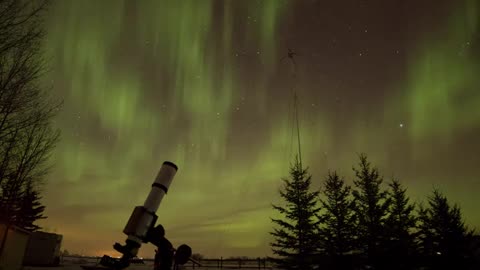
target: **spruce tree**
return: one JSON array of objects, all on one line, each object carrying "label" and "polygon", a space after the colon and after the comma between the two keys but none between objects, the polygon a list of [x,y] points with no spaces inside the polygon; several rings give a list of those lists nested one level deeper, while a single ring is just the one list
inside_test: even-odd
[{"label": "spruce tree", "polygon": [[21,191],[21,186],[10,178],[8,178],[3,180],[0,184],[0,192],[1,190],[0,199],[0,221],[9,224],[15,224],[16,216],[19,210],[19,202],[18,198],[23,194]]},{"label": "spruce tree", "polygon": [[414,208],[414,204],[409,203],[409,199],[406,194],[406,190],[397,179],[393,179],[389,185],[388,200],[390,204],[388,210],[388,216],[386,220],[386,238],[388,255],[394,264],[402,269],[407,269],[408,258],[416,253],[415,246],[415,239],[414,232],[416,224],[416,218],[413,214]]},{"label": "spruce tree", "polygon": [[351,197],[351,187],[346,185],[344,179],[338,176],[337,172],[329,172],[322,191],[323,199],[320,199],[321,207],[323,211],[320,215],[321,226],[319,231],[322,241],[322,246],[326,255],[333,258],[336,265],[344,259],[340,258],[347,253],[353,251],[355,247],[355,235],[356,217],[354,211],[355,202]]},{"label": "spruce tree", "polygon": [[307,270],[313,268],[313,258],[318,248],[318,234],[316,230],[318,223],[316,216],[319,210],[317,206],[317,200],[319,192],[310,192],[311,178],[307,169],[303,169],[297,158],[291,167],[290,172],[290,177],[287,179],[283,179],[284,185],[283,190],[279,191],[280,195],[287,202],[285,206],[272,205],[283,217],[283,219],[270,219],[277,227],[270,234],[274,236],[274,242],[270,243],[273,253],[279,257],[270,259],[281,269],[296,269]]},{"label": "spruce tree", "polygon": [[439,191],[435,189],[432,195],[428,199],[428,207],[421,206],[419,212],[419,218],[420,222],[419,229],[419,239],[422,255],[432,258],[430,266],[434,268],[442,267],[440,268],[457,267],[462,267],[463,260],[468,254],[468,246],[472,233],[467,227],[463,221],[460,209],[457,205],[451,206],[446,197]]},{"label": "spruce tree", "polygon": [[41,198],[38,191],[35,190],[33,185],[31,181],[28,181],[25,186],[25,190],[18,205],[18,211],[15,216],[16,216],[15,224],[18,226],[30,231],[35,231],[40,229],[40,227],[34,224],[37,220],[47,218],[43,214],[45,207],[40,203]]},{"label": "spruce tree", "polygon": [[378,265],[378,260],[384,247],[385,221],[389,204],[387,198],[387,192],[383,190],[381,186],[383,181],[382,177],[380,176],[377,168],[371,166],[365,154],[360,154],[359,168],[353,168],[356,176],[354,183],[356,190],[353,190],[353,195],[356,201],[355,208],[358,219],[358,239],[360,244],[360,248],[368,258],[369,263],[374,266]]}]

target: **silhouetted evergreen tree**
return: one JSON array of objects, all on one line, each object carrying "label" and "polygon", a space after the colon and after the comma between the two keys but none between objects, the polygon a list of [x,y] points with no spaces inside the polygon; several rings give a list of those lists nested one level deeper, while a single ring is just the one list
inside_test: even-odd
[{"label": "silhouetted evergreen tree", "polygon": [[353,195],[356,201],[355,205],[356,213],[358,217],[358,225],[357,229],[360,247],[367,257],[369,264],[374,266],[378,266],[380,257],[384,255],[380,253],[384,250],[385,222],[389,205],[387,197],[387,192],[383,191],[381,187],[383,180],[379,173],[377,168],[371,167],[365,154],[360,154],[359,168],[353,168],[356,176],[354,183],[356,190],[353,190]]},{"label": "silhouetted evergreen tree", "polygon": [[388,200],[389,201],[388,216],[385,222],[386,226],[386,256],[388,256],[389,261],[394,269],[411,269],[412,257],[416,254],[415,243],[415,237],[414,232],[416,224],[416,218],[413,214],[414,208],[414,204],[411,204],[406,194],[406,188],[404,188],[398,180],[394,179],[389,185]]},{"label": "silhouetted evergreen tree", "polygon": [[468,229],[463,220],[460,209],[457,205],[451,206],[446,197],[439,191],[435,189],[432,195],[428,199],[428,207],[421,206],[419,212],[419,219],[420,223],[419,230],[419,242],[422,254],[430,258],[429,266],[433,269],[466,269],[464,258],[469,255],[468,252],[469,241],[472,236],[472,232]]},{"label": "silhouetted evergreen tree", "polygon": [[18,198],[22,195],[21,190],[21,185],[17,182],[10,178],[7,178],[0,182],[0,222],[5,222],[11,224],[15,224],[16,214],[18,213],[19,203]]},{"label": "silhouetted evergreen tree", "polygon": [[355,229],[356,218],[354,210],[355,206],[354,200],[351,196],[351,187],[347,186],[343,178],[339,177],[336,172],[329,172],[323,187],[322,194],[324,198],[320,200],[323,212],[318,216],[321,222],[321,226],[319,230],[321,239],[322,246],[326,255],[332,259],[336,269],[341,269],[346,268],[344,254],[354,251],[356,234]]},{"label": "silhouetted evergreen tree", "polygon": [[271,219],[273,223],[279,226],[270,233],[274,236],[274,241],[271,245],[273,253],[279,257],[270,259],[281,269],[298,269],[305,270],[312,269],[312,261],[318,248],[318,234],[316,230],[318,223],[316,216],[319,210],[316,204],[319,192],[310,192],[311,179],[311,175],[308,174],[307,169],[303,169],[297,158],[291,167],[289,179],[283,179],[284,183],[284,189],[279,191],[281,196],[286,202],[286,207],[272,205],[274,209],[280,212],[284,217],[283,219]]},{"label": "silhouetted evergreen tree", "polygon": [[28,181],[26,185],[25,190],[21,199],[18,205],[18,212],[16,213],[15,224],[27,230],[31,231],[35,231],[41,228],[34,224],[37,220],[47,218],[43,214],[45,207],[41,204],[40,200],[41,198],[38,191],[35,190],[33,185],[31,181]]}]

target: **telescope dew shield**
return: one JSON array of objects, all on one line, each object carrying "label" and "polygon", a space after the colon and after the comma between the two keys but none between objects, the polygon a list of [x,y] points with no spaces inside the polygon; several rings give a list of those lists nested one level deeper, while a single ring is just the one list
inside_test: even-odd
[{"label": "telescope dew shield", "polygon": [[148,212],[154,213],[157,211],[160,204],[163,198],[167,192],[174,177],[178,169],[177,165],[167,161],[163,163],[163,164],[153,184],[152,183],[152,188],[146,200],[145,201],[144,206]]}]

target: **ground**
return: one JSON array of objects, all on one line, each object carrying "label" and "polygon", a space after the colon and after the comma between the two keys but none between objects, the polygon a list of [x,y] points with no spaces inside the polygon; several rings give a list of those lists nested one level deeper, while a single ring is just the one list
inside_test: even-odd
[{"label": "ground", "polygon": [[[92,266],[97,264],[100,258],[86,257],[63,257],[61,261],[61,265],[57,267],[35,267],[25,266],[22,270],[83,270],[80,265],[88,265]],[[153,270],[153,261],[146,260],[144,265],[131,264],[131,266],[124,270]],[[196,267],[196,269],[208,270],[221,269],[216,267],[217,263],[214,261],[209,263],[208,267],[202,267],[200,268]],[[250,262],[242,267],[243,270],[248,269],[258,269],[258,264],[255,262]],[[229,262],[231,263],[224,262],[224,269],[227,268],[231,270],[241,269],[239,268],[233,268],[236,262]],[[183,268],[178,269],[193,269],[191,264],[186,264]]]}]

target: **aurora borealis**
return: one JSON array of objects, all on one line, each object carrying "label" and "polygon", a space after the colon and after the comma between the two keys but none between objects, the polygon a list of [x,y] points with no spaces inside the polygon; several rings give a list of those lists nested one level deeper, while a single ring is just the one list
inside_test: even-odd
[{"label": "aurora borealis", "polygon": [[[454,1],[413,0],[369,1],[351,0],[338,3],[310,0],[234,0],[90,1],[59,0],[53,2],[46,19],[45,58],[49,60],[50,70],[45,81],[65,104],[55,123],[62,131],[62,139],[53,156],[54,166],[44,188],[47,219],[40,224],[65,236],[62,249],[90,255],[114,254],[112,243],[124,241],[123,228],[134,207],[143,204],[162,161],[169,160],[179,165],[179,171],[157,214],[173,245],[188,243],[197,252],[214,257],[239,255],[256,256],[269,255],[271,203],[279,202],[278,189],[295,152],[293,129],[291,86],[296,85],[300,98],[300,117],[303,163],[310,167],[314,187],[319,188],[329,168],[351,178],[358,152],[365,152],[388,180],[394,175],[407,185],[411,197],[419,202],[436,186],[453,201],[461,205],[468,225],[479,228],[480,156],[480,5],[477,0]],[[291,76],[292,65],[283,59],[289,47],[298,52],[296,81]],[[153,247],[145,244],[139,256],[153,256]]]}]

